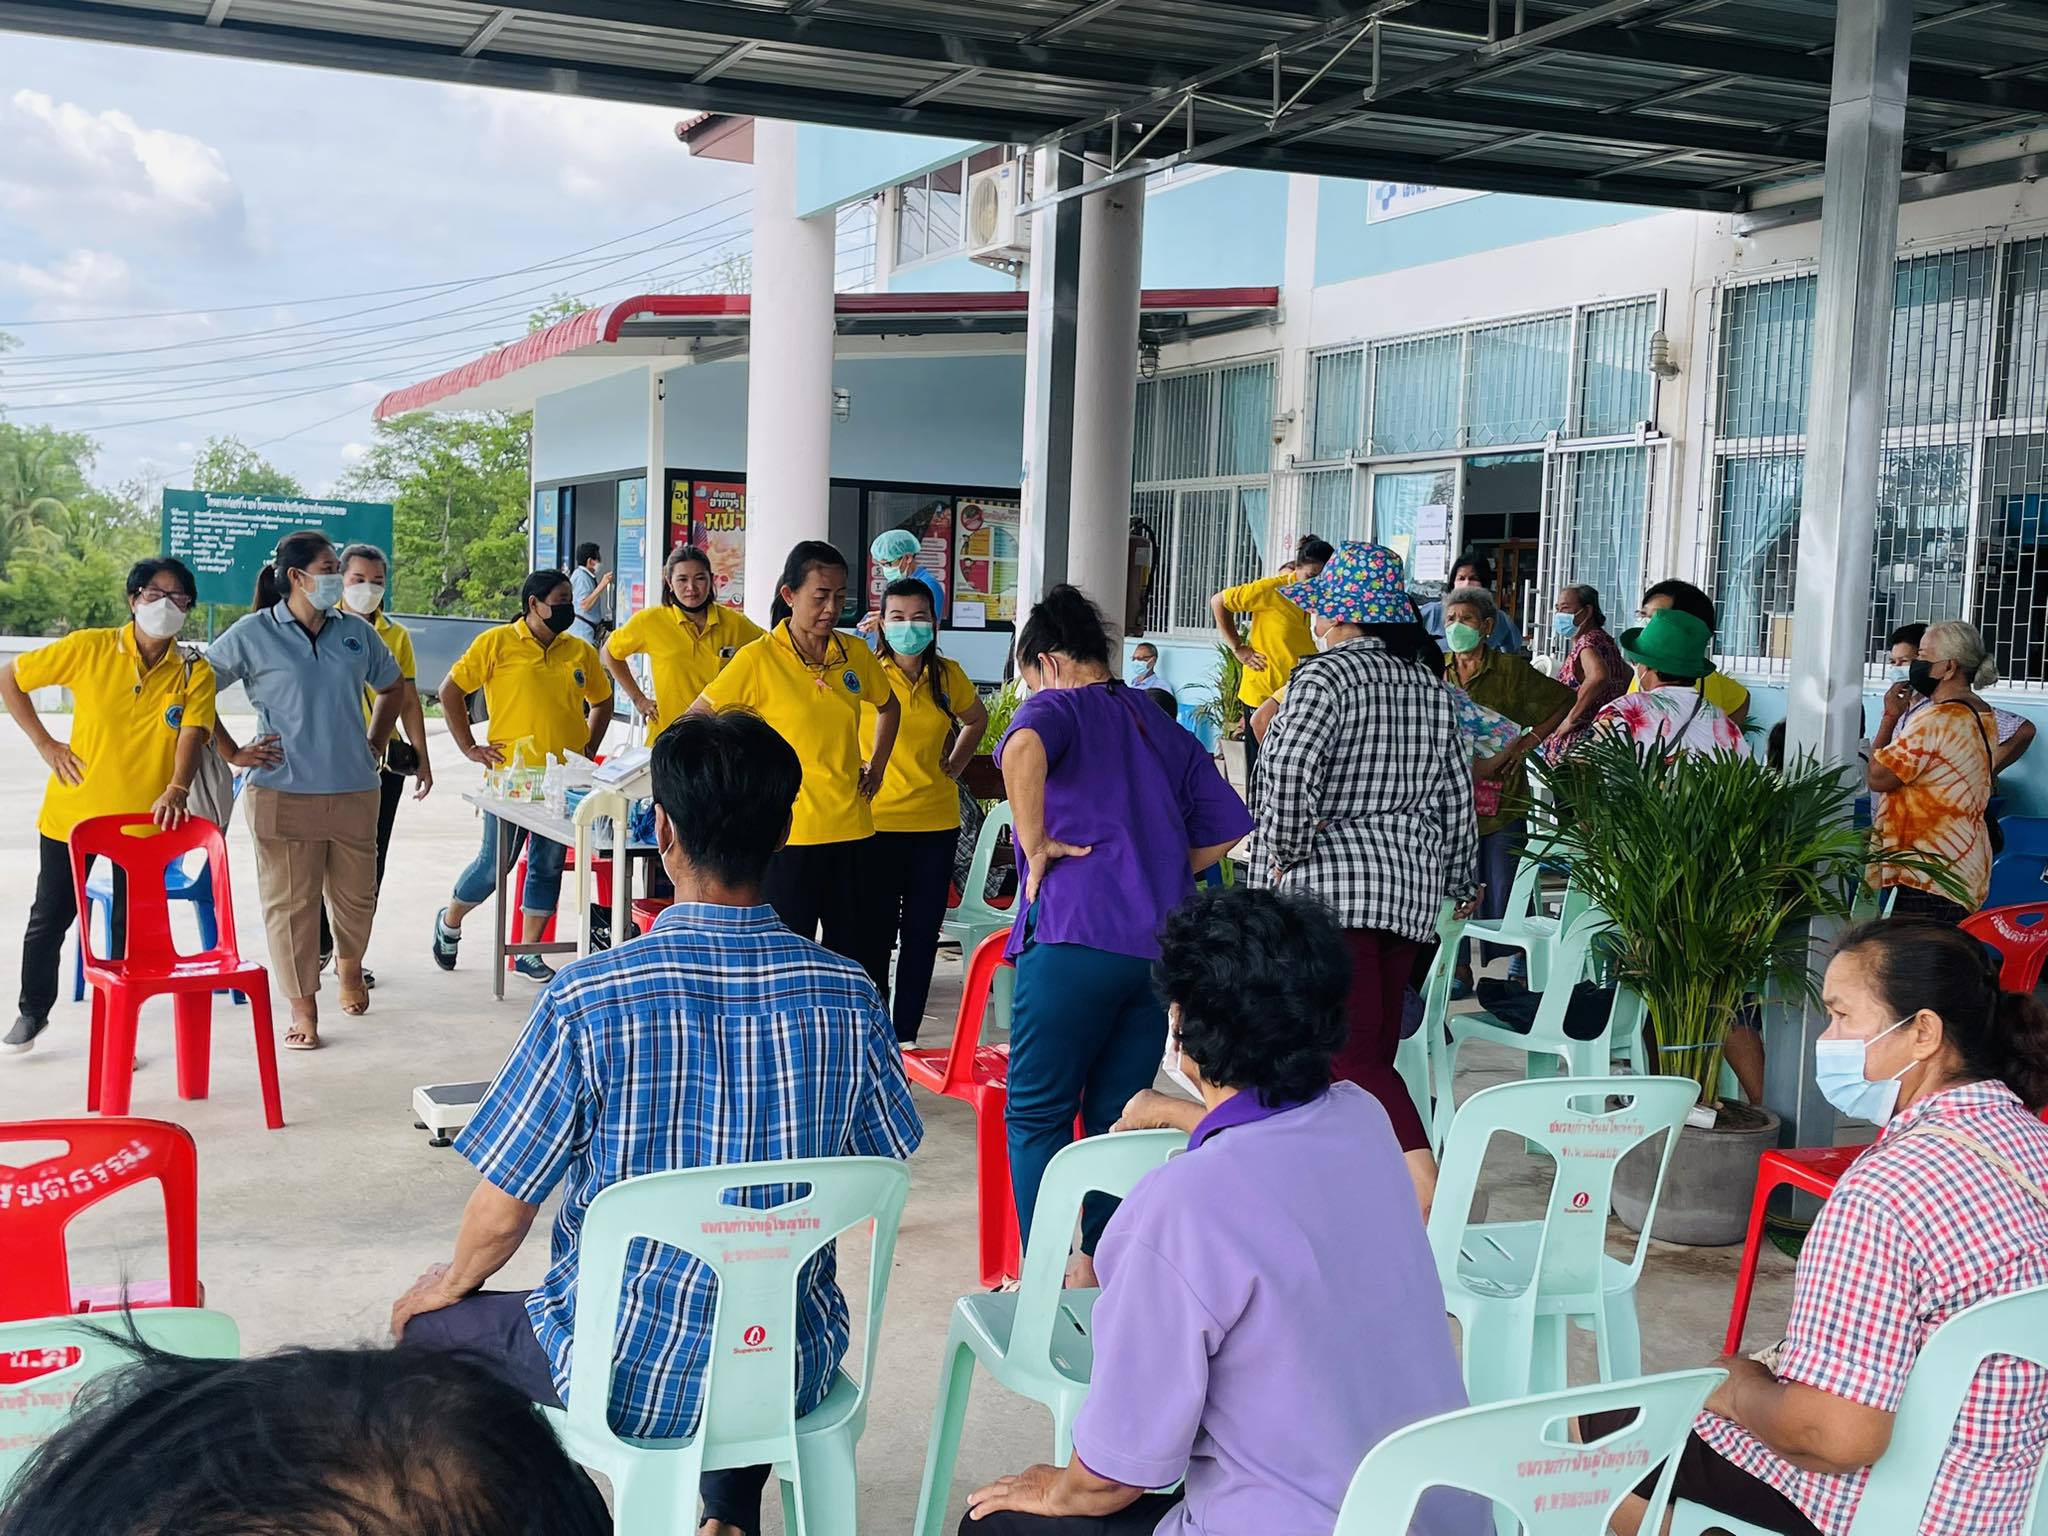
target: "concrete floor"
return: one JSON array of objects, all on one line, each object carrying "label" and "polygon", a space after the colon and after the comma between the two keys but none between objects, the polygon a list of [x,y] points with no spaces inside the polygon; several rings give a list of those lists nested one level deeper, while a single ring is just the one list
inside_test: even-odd
[{"label": "concrete floor", "polygon": [[[512,976],[504,1003],[492,1001],[480,923],[456,973],[438,971],[427,952],[432,916],[481,836],[477,814],[458,797],[482,776],[439,740],[442,779],[427,802],[402,806],[369,963],[380,981],[368,1017],[343,1018],[327,993],[321,1052],[279,1052],[286,1129],[263,1129],[245,1008],[216,1006],[212,1097],[187,1104],[174,1096],[168,1005],[154,1005],[144,1017],[132,1112],[180,1121],[199,1143],[201,1266],[210,1304],[236,1317],[250,1353],[290,1344],[364,1344],[384,1339],[390,1305],[425,1265],[445,1259],[474,1174],[450,1151],[429,1148],[408,1107],[415,1084],[489,1077],[522,1026],[535,989]],[[924,1456],[941,1347],[953,1299],[975,1288],[973,1122],[964,1106],[918,1094],[927,1129],[896,1254],[870,1423],[862,1445],[862,1532],[901,1533],[910,1528]],[[1639,1291],[1646,1370],[1707,1364],[1718,1353],[1738,1252],[1653,1246]],[[84,1113],[86,1007],[69,1000],[68,956],[65,989],[50,1029],[27,1056],[0,1055],[0,1121]],[[0,735],[0,933],[12,957],[32,893],[42,765],[16,731]],[[970,1410],[951,1505],[956,1517],[972,1487],[1050,1454],[1049,1422],[1041,1411],[982,1382]],[[75,1225],[74,1262],[84,1283],[161,1275],[147,1199],[120,1198]],[[1538,1214],[1548,1183],[1545,1168],[1501,1141],[1488,1168],[1492,1218]],[[238,824],[229,835],[244,954],[266,960],[248,831]],[[1791,1263],[1767,1249],[1761,1268],[1750,1343],[1768,1342],[1789,1304]],[[1471,1048],[1458,1097],[1521,1069],[1513,1054]],[[958,996],[959,963],[943,953],[926,1037],[941,1037]],[[545,1270],[545,1217],[498,1283],[528,1286]],[[865,1244],[849,1242],[842,1275],[865,1275]],[[1574,1379],[1592,1378],[1591,1341],[1578,1342]],[[1373,1277],[1356,1277],[1361,1316],[1371,1317]]]}]

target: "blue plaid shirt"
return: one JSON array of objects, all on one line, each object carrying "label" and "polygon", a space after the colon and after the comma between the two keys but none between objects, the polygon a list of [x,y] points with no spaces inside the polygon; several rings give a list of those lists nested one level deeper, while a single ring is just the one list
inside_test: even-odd
[{"label": "blue plaid shirt", "polygon": [[[650,935],[566,966],[542,996],[523,1034],[456,1146],[496,1188],[535,1204],[566,1178],[567,1186],[552,1232],[552,1265],[526,1305],[559,1391],[567,1393],[580,1231],[589,1202],[605,1187],[630,1177],[681,1168],[842,1155],[909,1156],[922,1138],[888,1012],[862,968],[787,930],[769,908],[677,903],[661,914]],[[671,1438],[694,1430],[716,1289],[712,1272],[679,1251],[643,1241],[631,1255],[617,1334],[610,1421],[624,1437]],[[803,1277],[797,1349],[798,1412],[807,1412],[824,1398],[849,1341],[848,1315],[829,1244],[810,1262]],[[771,1191],[748,1191],[758,1205],[775,1203]]]}]

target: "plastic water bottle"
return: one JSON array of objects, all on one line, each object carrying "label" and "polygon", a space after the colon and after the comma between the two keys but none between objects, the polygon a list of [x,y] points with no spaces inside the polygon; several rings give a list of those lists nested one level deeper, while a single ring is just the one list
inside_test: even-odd
[{"label": "plastic water bottle", "polygon": [[546,756],[542,782],[542,797],[549,815],[564,816],[566,812],[566,774],[553,753]]}]

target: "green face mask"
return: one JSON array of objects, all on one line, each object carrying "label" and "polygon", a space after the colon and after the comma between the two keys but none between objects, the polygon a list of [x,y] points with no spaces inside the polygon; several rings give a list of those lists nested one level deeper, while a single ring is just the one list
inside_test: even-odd
[{"label": "green face mask", "polygon": [[1455,653],[1464,654],[1477,650],[1483,642],[1484,637],[1481,631],[1475,627],[1459,622],[1451,622],[1446,625],[1445,634],[1448,648]]},{"label": "green face mask", "polygon": [[920,655],[931,645],[934,635],[934,625],[921,621],[884,623],[883,632],[892,650],[903,655]]}]

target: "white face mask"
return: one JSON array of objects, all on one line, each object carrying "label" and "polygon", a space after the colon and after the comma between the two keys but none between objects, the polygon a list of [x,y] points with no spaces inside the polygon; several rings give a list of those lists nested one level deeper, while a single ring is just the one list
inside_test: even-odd
[{"label": "white face mask", "polygon": [[376,612],[381,605],[386,589],[381,583],[359,583],[344,587],[342,596],[346,605],[357,614],[366,617]]},{"label": "white face mask", "polygon": [[144,634],[155,639],[168,639],[179,633],[188,615],[167,597],[152,601],[138,602],[134,610],[135,625]]}]

